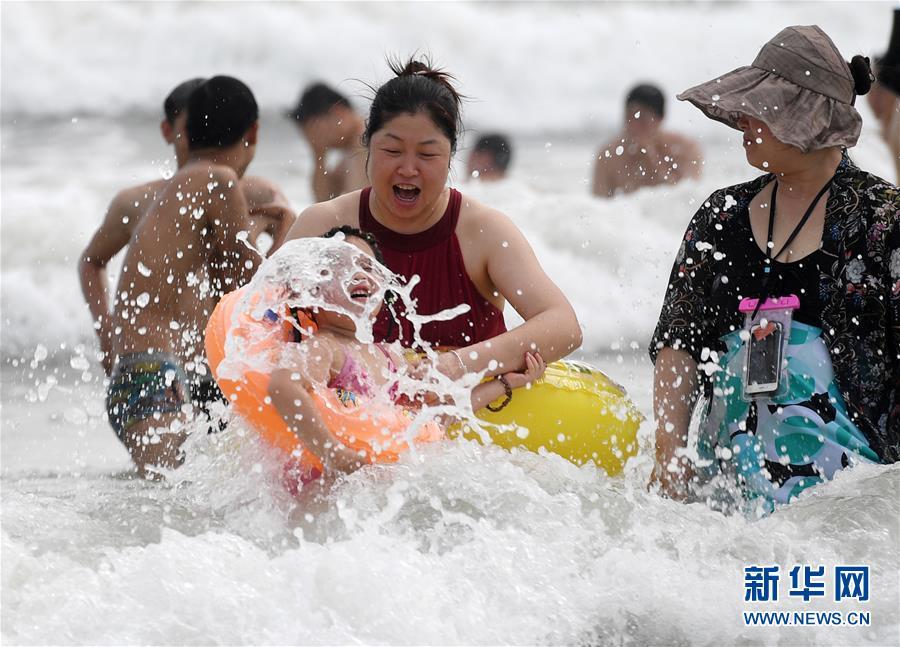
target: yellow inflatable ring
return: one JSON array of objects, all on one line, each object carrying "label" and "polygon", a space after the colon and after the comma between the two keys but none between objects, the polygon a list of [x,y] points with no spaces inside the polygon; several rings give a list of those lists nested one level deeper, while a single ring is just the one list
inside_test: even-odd
[{"label": "yellow inflatable ring", "polygon": [[[636,435],[643,417],[626,395],[625,390],[600,371],[585,363],[565,360],[549,364],[544,375],[528,389],[515,389],[511,402],[498,413],[483,409],[476,413],[479,418],[489,424],[488,430],[492,443],[505,448],[520,447],[536,452],[543,450],[558,454],[578,465],[593,462],[612,476],[619,474],[628,458],[636,454],[638,447]],[[484,439],[469,427],[462,427],[463,434],[468,438]]]}]

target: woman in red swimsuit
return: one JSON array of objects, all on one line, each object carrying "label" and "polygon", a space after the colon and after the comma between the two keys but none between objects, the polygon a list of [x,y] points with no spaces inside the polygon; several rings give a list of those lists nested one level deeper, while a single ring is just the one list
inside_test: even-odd
[{"label": "woman in red swimsuit", "polygon": [[[582,333],[571,304],[543,270],[523,234],[506,215],[466,197],[446,185],[460,127],[460,98],[446,74],[414,59],[403,66],[391,65],[395,76],[376,91],[363,139],[369,154],[367,168],[371,186],[310,207],[303,212],[287,238],[318,236],[336,226],[349,225],[374,234],[383,252],[387,267],[408,280],[417,275],[420,281],[412,292],[419,315],[430,315],[465,303],[470,310],[449,320],[430,322],[422,327],[421,340],[437,347],[457,350],[439,354],[437,368],[453,379],[473,370],[496,374],[525,369],[525,353],[537,351],[549,362],[563,357],[581,345]],[[399,312],[394,318],[384,309],[374,330],[379,341],[399,339],[405,345],[414,346],[413,325]],[[511,332],[505,329],[502,311],[507,300],[526,321]]]}]

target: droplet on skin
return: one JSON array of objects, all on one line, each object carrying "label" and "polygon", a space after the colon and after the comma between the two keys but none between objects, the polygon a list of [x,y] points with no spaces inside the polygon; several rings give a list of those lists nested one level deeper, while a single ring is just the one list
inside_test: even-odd
[{"label": "droplet on skin", "polygon": [[769,163],[766,161],[764,161],[762,165],[763,165],[763,168],[767,168],[769,167]]},{"label": "droplet on skin", "polygon": [[620,145],[616,147],[615,152],[616,156],[621,156],[624,152],[624,146]]},{"label": "droplet on skin", "polygon": [[153,272],[146,266],[142,262],[138,262],[137,268],[139,273],[143,276],[148,278]]}]

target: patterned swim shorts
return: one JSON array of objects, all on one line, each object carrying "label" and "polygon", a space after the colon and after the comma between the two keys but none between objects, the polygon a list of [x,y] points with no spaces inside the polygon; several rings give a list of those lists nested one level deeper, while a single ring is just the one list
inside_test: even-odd
[{"label": "patterned swim shorts", "polygon": [[131,425],[155,416],[182,412],[189,413],[195,408],[209,417],[208,404],[217,401],[224,402],[224,398],[212,378],[190,380],[177,358],[167,353],[135,353],[121,356],[117,363],[107,390],[106,406],[110,422],[116,434],[123,442]]}]

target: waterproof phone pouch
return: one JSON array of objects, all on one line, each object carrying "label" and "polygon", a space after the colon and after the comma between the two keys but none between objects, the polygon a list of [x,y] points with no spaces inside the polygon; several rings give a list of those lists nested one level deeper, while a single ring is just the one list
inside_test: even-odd
[{"label": "waterproof phone pouch", "polygon": [[745,315],[744,327],[741,334],[743,361],[742,398],[747,401],[773,398],[787,393],[789,385],[788,381],[786,352],[790,334],[793,312],[801,306],[797,295],[789,295],[784,297],[768,298],[760,305],[758,299],[744,298],[739,305],[739,311]]}]

